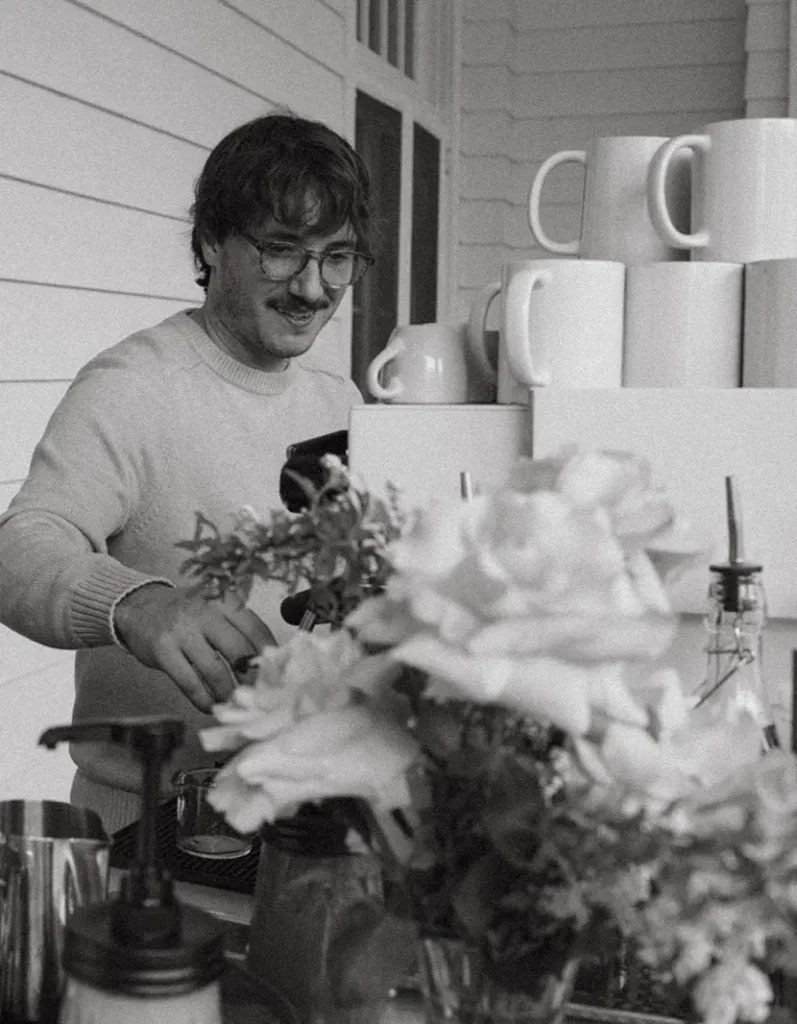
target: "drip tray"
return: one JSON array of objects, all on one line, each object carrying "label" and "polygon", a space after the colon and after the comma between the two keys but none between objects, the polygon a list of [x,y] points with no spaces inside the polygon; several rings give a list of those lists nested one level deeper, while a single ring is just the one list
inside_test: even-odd
[{"label": "drip tray", "polygon": [[[222,889],[248,895],[254,895],[260,849],[260,838],[256,837],[251,851],[242,857],[226,860],[195,857],[181,851],[176,845],[176,797],[159,805],[155,825],[157,853],[163,865],[175,880]],[[109,862],[112,868],[125,869],[129,868],[135,857],[138,824],[133,822],[113,835]]]}]

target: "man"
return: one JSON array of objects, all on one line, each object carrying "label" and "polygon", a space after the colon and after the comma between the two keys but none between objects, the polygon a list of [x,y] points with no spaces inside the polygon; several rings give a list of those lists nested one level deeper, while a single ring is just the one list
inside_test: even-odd
[{"label": "man", "polygon": [[[0,521],[0,621],[39,643],[77,650],[74,720],[149,714],[175,714],[185,719],[187,739],[171,768],[208,763],[196,736],[214,702],[226,699],[235,681],[229,665],[273,642],[279,607],[275,599],[262,618],[234,601],[210,602],[189,594],[180,570],[186,554],[175,543],[192,535],[198,510],[222,526],[244,504],[265,512],[279,506],[279,474],[289,443],[347,427],[349,408],[362,400],[352,382],[322,369],[306,355],[350,286],[369,266],[370,193],[367,169],[348,143],[325,126],[286,115],[268,115],[241,126],[222,140],[210,155],[194,189],[192,248],[205,298],[202,308],[184,311],[101,352],[81,370],[55,412],[34,454],[28,478]],[[78,766],[71,800],[99,811],[111,832],[139,816],[138,773],[127,752],[111,745],[76,744],[70,753]]]}]

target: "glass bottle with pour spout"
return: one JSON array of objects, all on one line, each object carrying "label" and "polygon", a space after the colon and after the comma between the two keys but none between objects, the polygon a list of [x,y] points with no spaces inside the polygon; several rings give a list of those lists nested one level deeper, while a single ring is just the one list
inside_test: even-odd
[{"label": "glass bottle with pour spout", "polygon": [[744,712],[750,713],[760,726],[762,750],[766,751],[780,746],[763,671],[763,636],[766,624],[766,597],[761,577],[762,565],[744,558],[738,498],[732,477],[725,477],[729,545],[727,562],[710,564],[711,578],[708,590],[708,604],[704,621],[707,633],[705,678],[696,692],[696,713],[710,719],[735,723]]},{"label": "glass bottle with pour spout", "polygon": [[84,906],[71,916],[64,935],[63,963],[67,981],[58,1024],[145,1024],[168,1020],[172,1024],[221,1024],[220,978],[225,966],[222,931],[212,916],[175,900],[171,878],[160,863],[156,849],[155,818],[161,770],[169,756],[182,740],[184,724],[176,719],[145,717],[108,722],[88,722],[47,729],[38,742],[51,748],[64,739],[72,742],[106,740],[123,745],[134,751],[143,766],[142,815],[139,823],[135,860],[117,899]]}]

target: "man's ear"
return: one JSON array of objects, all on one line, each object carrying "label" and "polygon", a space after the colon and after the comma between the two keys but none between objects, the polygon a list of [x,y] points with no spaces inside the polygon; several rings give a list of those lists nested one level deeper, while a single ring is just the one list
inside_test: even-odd
[{"label": "man's ear", "polygon": [[200,243],[203,257],[207,265],[214,268],[218,263],[219,259],[220,243],[210,240],[203,239]]}]

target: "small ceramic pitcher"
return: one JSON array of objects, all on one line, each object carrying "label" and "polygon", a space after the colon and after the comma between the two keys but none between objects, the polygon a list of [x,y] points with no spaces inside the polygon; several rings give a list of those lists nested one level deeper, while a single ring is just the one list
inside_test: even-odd
[{"label": "small ceramic pitcher", "polygon": [[[466,329],[464,324],[431,323],[416,325],[401,325],[395,328],[384,350],[373,359],[367,370],[367,384],[370,394],[381,401],[411,404],[446,404],[465,403],[468,399],[468,381],[466,357]],[[386,379],[383,385],[380,376],[383,370]]]}]

